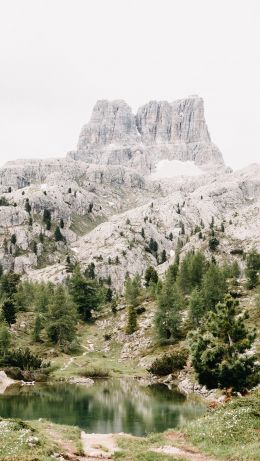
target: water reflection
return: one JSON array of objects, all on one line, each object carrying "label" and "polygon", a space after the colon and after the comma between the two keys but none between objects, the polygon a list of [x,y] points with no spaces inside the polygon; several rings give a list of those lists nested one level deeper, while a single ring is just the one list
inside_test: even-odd
[{"label": "water reflection", "polygon": [[204,412],[204,406],[187,402],[184,396],[176,390],[171,390],[165,385],[154,385],[147,387],[140,386],[135,380],[103,380],[97,382],[91,387],[78,386],[66,384],[39,384],[33,387],[20,387],[16,386],[8,389],[5,394],[0,396],[0,416],[7,418],[21,418],[26,420],[44,418],[57,423],[79,426],[87,431],[99,433],[122,432],[140,435],[152,432],[158,432],[170,428],[176,427],[179,423],[196,418]]}]

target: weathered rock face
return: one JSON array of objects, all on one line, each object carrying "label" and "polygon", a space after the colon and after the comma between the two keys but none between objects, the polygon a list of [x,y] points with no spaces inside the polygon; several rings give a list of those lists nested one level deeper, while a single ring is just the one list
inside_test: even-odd
[{"label": "weathered rock face", "polygon": [[129,106],[123,101],[98,101],[94,109],[90,122],[83,127],[79,139],[77,151],[68,153],[68,157],[90,163],[126,165],[148,174],[160,159],[175,159],[185,161],[189,160],[201,165],[214,164],[223,164],[222,156],[217,147],[212,144],[204,116],[204,106],[202,98],[195,96],[185,99],[176,101],[172,103],[152,101],[138,109],[136,117],[132,112]]}]

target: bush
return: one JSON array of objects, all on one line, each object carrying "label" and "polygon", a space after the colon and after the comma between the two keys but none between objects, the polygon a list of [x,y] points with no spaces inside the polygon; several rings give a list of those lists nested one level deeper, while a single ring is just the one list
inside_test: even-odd
[{"label": "bush", "polygon": [[179,370],[183,369],[186,364],[188,357],[188,350],[185,348],[177,348],[168,354],[166,354],[156,359],[152,364],[148,370],[150,373],[161,376],[164,376]]},{"label": "bush", "polygon": [[0,362],[3,366],[19,368],[21,370],[34,370],[46,367],[48,366],[48,364],[44,364],[41,358],[35,355],[31,352],[29,348],[23,349],[19,349],[21,348],[8,352],[3,359],[2,357]]},{"label": "bush", "polygon": [[79,373],[79,375],[83,377],[94,378],[106,378],[110,377],[110,373],[108,370],[99,368],[97,367],[88,367],[90,368],[86,368]]}]

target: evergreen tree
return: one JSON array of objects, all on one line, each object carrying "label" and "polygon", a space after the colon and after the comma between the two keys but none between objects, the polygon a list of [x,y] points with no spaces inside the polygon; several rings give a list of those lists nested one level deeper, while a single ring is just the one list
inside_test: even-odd
[{"label": "evergreen tree", "polygon": [[167,258],[166,251],[164,248],[161,253],[161,262],[162,264],[167,261]]},{"label": "evergreen tree", "polygon": [[36,342],[40,342],[40,335],[41,331],[43,328],[42,319],[40,315],[38,314],[35,319],[32,335],[33,340]]},{"label": "evergreen tree", "polygon": [[253,354],[247,354],[255,338],[255,333],[249,332],[245,325],[246,316],[242,314],[238,308],[238,301],[227,295],[222,303],[217,304],[215,312],[210,312],[204,320],[201,326],[196,332],[191,335],[190,342],[190,348],[193,366],[198,376],[200,384],[206,384],[209,388],[220,387],[231,387],[238,391],[242,391],[256,385],[259,381],[259,365],[256,364],[256,356]]},{"label": "evergreen tree", "polygon": [[172,241],[173,239],[173,234],[171,231],[169,235],[169,240]]},{"label": "evergreen tree", "polygon": [[60,241],[64,241],[64,237],[61,232],[59,226],[56,226],[54,234],[55,240],[56,242]]},{"label": "evergreen tree", "polygon": [[62,217],[60,220],[60,228],[63,229],[64,227],[64,221]]},{"label": "evergreen tree", "polygon": [[113,297],[113,292],[111,288],[109,287],[106,292],[105,300],[108,302],[111,302]]},{"label": "evergreen tree", "polygon": [[4,320],[5,321],[7,322],[9,326],[10,326],[16,322],[16,313],[14,300],[11,298],[7,298],[3,301],[2,306],[2,312]]},{"label": "evergreen tree", "polygon": [[88,266],[86,270],[85,269],[85,274],[86,278],[95,279],[96,275],[95,274],[95,265],[92,261]]},{"label": "evergreen tree", "polygon": [[182,334],[181,329],[181,315],[182,299],[176,285],[177,284],[173,285],[166,279],[162,286],[157,298],[157,309],[155,319],[155,327],[159,338],[162,343],[167,342],[174,342],[180,338]]},{"label": "evergreen tree", "polygon": [[137,307],[139,303],[139,298],[141,291],[141,283],[139,275],[136,275],[133,279],[127,278],[125,284],[125,297],[127,302],[130,306]]},{"label": "evergreen tree", "polygon": [[246,265],[246,271],[245,271],[247,279],[247,285],[249,289],[255,288],[258,283],[259,279],[258,271],[260,270],[260,254],[259,254],[254,250],[247,256]]},{"label": "evergreen tree", "polygon": [[202,295],[204,299],[205,309],[210,310],[214,309],[218,302],[222,302],[227,291],[227,286],[224,274],[222,270],[215,264],[211,264],[203,277],[202,284]]},{"label": "evergreen tree", "polygon": [[158,280],[158,274],[156,270],[155,270],[153,266],[149,266],[146,270],[144,278],[145,278],[145,286],[148,287],[152,284],[157,284]]},{"label": "evergreen tree", "polygon": [[3,357],[5,357],[8,352],[9,349],[11,344],[11,336],[8,327],[6,323],[2,322],[0,325],[0,355]]},{"label": "evergreen tree", "polygon": [[54,343],[59,345],[63,349],[76,338],[76,327],[77,319],[76,310],[75,306],[62,285],[60,285],[55,289],[53,298],[50,303],[49,308],[47,319],[47,324],[46,328],[47,334],[50,340]]},{"label": "evergreen tree", "polygon": [[15,234],[12,234],[11,237],[11,244],[16,245],[17,241],[17,238]]},{"label": "evergreen tree", "polygon": [[203,297],[199,289],[195,288],[192,292],[189,301],[188,312],[189,310],[189,319],[191,323],[193,328],[197,328],[198,327],[205,312],[205,305]]},{"label": "evergreen tree", "polygon": [[103,293],[100,287],[95,280],[86,279],[80,271],[80,270],[77,266],[74,272],[69,283],[69,291],[76,306],[79,314],[84,321],[89,321],[92,317],[92,312],[99,308],[103,300]]},{"label": "evergreen tree", "polygon": [[209,247],[210,251],[216,251],[217,247],[218,247],[220,242],[219,241],[215,236],[214,238],[214,231],[212,231],[212,236],[209,240]]},{"label": "evergreen tree", "polygon": [[144,229],[142,226],[141,233],[142,238],[145,238],[145,234]]},{"label": "evergreen tree", "polygon": [[0,293],[1,297],[11,297],[17,292],[17,288],[20,281],[20,275],[13,272],[10,272],[3,275],[2,276],[0,282]]},{"label": "evergreen tree", "polygon": [[137,328],[137,316],[136,309],[134,306],[130,305],[128,308],[127,315],[127,319],[126,334],[130,334],[129,335],[135,332]]},{"label": "evergreen tree", "polygon": [[51,214],[50,210],[46,209],[44,209],[43,216],[43,222],[46,226],[46,229],[49,230],[51,229]]}]

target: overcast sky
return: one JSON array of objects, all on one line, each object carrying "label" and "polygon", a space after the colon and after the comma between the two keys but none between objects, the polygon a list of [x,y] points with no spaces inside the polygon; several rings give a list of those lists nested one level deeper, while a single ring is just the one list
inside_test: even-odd
[{"label": "overcast sky", "polygon": [[134,109],[152,99],[172,101],[193,94],[199,94],[204,98],[207,123],[213,140],[221,150],[227,164],[237,168],[260,160],[260,0],[0,0],[0,162],[23,157],[64,156],[66,152],[75,148],[81,126],[88,120],[96,99],[125,99]]}]

